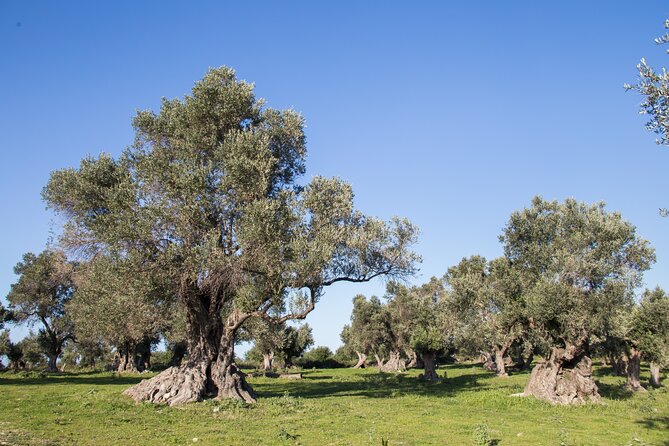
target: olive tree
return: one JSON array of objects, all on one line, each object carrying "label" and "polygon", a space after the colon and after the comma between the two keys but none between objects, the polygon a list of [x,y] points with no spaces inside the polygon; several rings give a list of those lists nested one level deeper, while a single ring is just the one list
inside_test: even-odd
[{"label": "olive tree", "polygon": [[75,289],[73,278],[75,267],[73,263],[68,261],[64,253],[60,251],[46,250],[38,255],[31,253],[24,253],[23,260],[16,265],[14,269],[15,274],[19,276],[17,282],[13,284],[7,298],[17,323],[27,322],[30,326],[38,322],[41,326],[38,335],[41,339],[40,344],[48,358],[48,370],[53,372],[57,371],[57,360],[62,353],[65,342],[74,338],[73,324],[65,309],[73,294]]},{"label": "olive tree", "polygon": [[150,346],[155,342],[169,315],[171,301],[161,302],[169,291],[160,282],[161,275],[144,272],[130,258],[117,258],[107,255],[98,255],[89,262],[81,265],[77,277],[78,288],[67,308],[74,322],[77,338],[89,342],[102,342],[115,347],[115,357],[111,368],[118,372],[141,372],[149,366]]},{"label": "olive tree", "polygon": [[501,257],[489,262],[483,256],[473,256],[462,260],[455,266],[448,269],[446,279],[451,291],[450,296],[451,305],[457,308],[462,317],[458,317],[460,333],[467,333],[463,338],[481,348],[481,354],[486,360],[485,365],[502,377],[508,376],[506,365],[512,345],[518,341],[526,330],[522,297],[522,284],[517,271],[512,268],[508,259]]},{"label": "olive tree", "polygon": [[[446,350],[453,342],[454,315],[448,311],[447,295],[444,281],[433,277],[430,281],[420,286],[407,286],[397,283],[389,285],[387,294],[388,304],[395,316],[392,330],[395,339],[408,338],[408,345],[422,360],[424,371],[422,378],[429,380],[439,379],[436,372],[438,354]],[[398,359],[399,352],[395,351]],[[401,344],[396,342],[396,346]]]},{"label": "olive tree", "polygon": [[8,368],[15,370],[15,371],[25,367],[25,363],[23,360],[24,353],[20,345],[11,341],[8,330],[0,331],[0,356],[6,356],[8,360]]},{"label": "olive tree", "polygon": [[[643,57],[637,67],[639,75],[638,81],[634,84],[625,84],[626,90],[634,90],[640,93],[644,98],[640,107],[640,113],[650,117],[646,124],[646,128],[658,135],[657,144],[669,145],[669,73],[663,68],[660,72],[649,66]],[[660,45],[669,43],[669,32],[655,39],[655,42]],[[669,29],[669,19],[664,22],[665,29]]]},{"label": "olive tree", "polygon": [[159,112],[139,111],[133,121],[136,140],[117,160],[107,155],[84,158],[78,168],[54,171],[43,193],[48,205],[67,219],[60,243],[84,256],[103,251],[142,258],[142,268],[166,276],[171,290],[163,298],[176,300],[186,313],[188,356],[186,363],[168,370],[125,391],[137,401],[177,404],[200,400],[208,396],[255,401],[255,394],[234,362],[235,334],[248,318],[257,317],[277,323],[304,318],[314,308],[327,286],[340,282],[364,282],[379,277],[401,277],[414,272],[417,257],[410,249],[418,233],[412,223],[400,218],[388,223],[362,214],[354,208],[352,187],[337,179],[315,177],[306,185],[296,181],[305,171],[306,143],[303,118],[293,111],[270,109],[254,96],[253,85],[236,79],[234,71],[228,68],[211,69],[184,99],[164,99]]},{"label": "olive tree", "polygon": [[640,361],[645,358],[650,364],[650,385],[655,388],[660,386],[660,369],[669,365],[669,297],[663,289],[658,287],[652,290],[645,290],[639,303],[632,312],[626,338],[629,344],[630,353],[627,368],[627,387],[633,390],[642,390],[643,388],[640,383]]},{"label": "olive tree", "polygon": [[297,328],[289,326],[285,323],[279,324],[275,324],[262,319],[255,319],[245,325],[244,328],[247,333],[244,338],[253,342],[253,348],[247,354],[247,358],[257,356],[262,358],[262,369],[265,373],[272,372],[274,359],[278,357],[282,360],[285,368],[292,367],[292,362],[293,358],[301,356],[314,342],[311,328],[308,324],[304,324]]},{"label": "olive tree", "polygon": [[620,214],[607,212],[603,203],[588,205],[569,198],[561,203],[535,197],[530,207],[512,214],[501,238],[506,256],[528,285],[523,293],[528,320],[550,347],[550,353],[534,367],[524,394],[557,403],[576,403],[599,399],[598,389],[591,375],[591,361],[588,355],[591,338],[603,334],[617,314],[617,310],[632,301],[635,287],[640,285],[643,271],[647,270],[655,259],[654,252],[647,241],[639,237],[634,226],[622,219]]},{"label": "olive tree", "polygon": [[353,300],[353,308],[351,316],[351,324],[344,327],[341,336],[347,347],[356,353],[358,360],[354,368],[365,367],[368,355],[374,355],[379,368],[383,367],[392,339],[389,316],[386,306],[375,295],[368,299],[363,295],[356,295]]}]

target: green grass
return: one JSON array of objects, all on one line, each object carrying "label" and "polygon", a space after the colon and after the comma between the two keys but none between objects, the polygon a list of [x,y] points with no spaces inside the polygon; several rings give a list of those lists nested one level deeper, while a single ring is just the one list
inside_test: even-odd
[{"label": "green grass", "polygon": [[380,374],[373,370],[334,369],[306,371],[302,380],[250,379],[260,398],[257,404],[247,405],[232,401],[208,401],[172,408],[147,404],[136,404],[121,394],[122,390],[146,377],[137,375],[119,377],[109,373],[44,376],[0,373],[0,444],[51,445],[419,445],[470,445],[485,442],[500,445],[669,445],[669,393],[665,388],[635,396],[622,390],[623,379],[605,375],[600,368],[596,376],[605,403],[571,407],[554,406],[533,399],[509,396],[521,391],[528,378],[528,374],[518,374],[506,379],[498,378],[476,366],[459,364],[440,368],[439,372],[447,371],[449,377],[442,383],[428,383],[417,380],[418,370],[401,375]]}]

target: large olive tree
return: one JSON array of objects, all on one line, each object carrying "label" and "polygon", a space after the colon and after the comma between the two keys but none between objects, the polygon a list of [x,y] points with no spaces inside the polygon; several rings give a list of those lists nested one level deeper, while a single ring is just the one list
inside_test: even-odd
[{"label": "large olive tree", "polygon": [[291,110],[273,110],[255,97],[252,84],[237,80],[231,68],[212,69],[192,88],[192,94],[182,99],[163,100],[160,112],[140,111],[133,119],[137,139],[117,160],[106,155],[85,158],[77,169],[65,169],[54,172],[42,195],[50,206],[68,219],[60,242],[83,255],[103,251],[143,258],[143,267],[168,276],[172,291],[164,299],[176,298],[187,314],[188,360],[125,392],[136,400],[177,404],[200,400],[207,396],[255,401],[255,394],[234,363],[235,333],[248,318],[260,317],[277,323],[302,318],[312,311],[326,287],[339,282],[364,282],[380,276],[395,277],[413,273],[417,257],[409,250],[418,232],[407,220],[397,219],[388,224],[354,210],[352,188],[340,180],[316,177],[306,186],[296,181],[305,171],[306,144],[302,117]]},{"label": "large olive tree", "polygon": [[605,333],[620,309],[632,301],[635,287],[640,285],[643,271],[647,270],[655,259],[654,252],[647,241],[639,237],[634,226],[622,219],[620,214],[607,212],[603,203],[588,205],[569,198],[561,203],[536,197],[530,207],[512,214],[501,238],[504,244],[505,254],[512,266],[525,276],[525,283],[530,284],[524,292],[524,302],[529,322],[550,347],[550,354],[535,366],[524,393],[556,403],[575,403],[599,399],[598,389],[591,375],[591,361],[588,354],[591,337]]}]

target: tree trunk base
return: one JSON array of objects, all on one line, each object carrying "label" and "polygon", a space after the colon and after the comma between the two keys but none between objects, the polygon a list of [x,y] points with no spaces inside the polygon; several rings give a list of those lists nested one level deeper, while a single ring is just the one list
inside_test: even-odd
[{"label": "tree trunk base", "polygon": [[406,372],[406,366],[405,362],[401,357],[399,352],[392,352],[389,360],[379,368],[380,371],[388,373],[393,372]]},{"label": "tree trunk base", "polygon": [[657,363],[651,362],[650,365],[650,376],[649,385],[654,388],[658,388],[661,387],[661,380],[660,375],[661,375],[660,371],[660,367]]},{"label": "tree trunk base", "polygon": [[244,373],[233,363],[227,367],[221,368],[220,372],[212,371],[212,375],[219,378],[213,378],[218,384],[218,392],[215,399],[219,400],[224,399],[234,399],[243,401],[247,403],[256,403],[256,395],[250,385],[246,382]]},{"label": "tree trunk base", "polygon": [[531,395],[543,400],[556,404],[582,404],[588,402],[597,402],[601,400],[596,384],[592,377],[592,363],[589,357],[582,356],[571,361],[561,364],[552,361],[542,360],[533,369],[528,383],[523,393],[526,396]]},{"label": "tree trunk base", "polygon": [[352,368],[364,368],[366,364],[367,357],[364,353],[356,352],[356,353],[358,357],[358,361],[354,367]]},{"label": "tree trunk base", "polygon": [[147,401],[152,403],[161,404],[166,404],[172,406],[191,402],[195,402],[203,400],[206,394],[207,386],[207,380],[206,369],[203,367],[195,367],[182,366],[169,368],[152,378],[144,380],[132,387],[124,391],[123,394],[130,396],[137,402]]},{"label": "tree trunk base", "polygon": [[436,371],[437,364],[436,363],[436,353],[423,353],[422,358],[424,366],[424,374],[419,375],[419,379],[430,381],[443,381],[438,375]]},{"label": "tree trunk base", "polygon": [[646,392],[647,390],[641,385],[640,380],[640,373],[641,353],[636,348],[632,348],[628,358],[627,365],[627,380],[624,386],[625,389],[630,391],[637,392]]},{"label": "tree trunk base", "polygon": [[169,368],[152,378],[144,380],[122,393],[129,396],[137,402],[147,401],[158,404],[166,404],[171,406],[200,401],[209,396],[219,399],[229,398],[243,401],[249,403],[255,402],[255,394],[250,386],[245,382],[245,375],[233,364],[217,374],[215,370],[216,366],[212,365],[213,371],[212,376],[208,376],[208,367],[206,363],[193,366],[187,365]]}]

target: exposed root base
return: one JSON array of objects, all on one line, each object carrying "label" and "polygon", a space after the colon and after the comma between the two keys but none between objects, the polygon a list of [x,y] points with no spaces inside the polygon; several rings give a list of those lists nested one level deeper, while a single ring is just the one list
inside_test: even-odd
[{"label": "exposed root base", "polygon": [[399,352],[391,353],[390,359],[384,364],[379,367],[379,371],[388,373],[397,372],[406,372],[406,363],[401,357]]},{"label": "exposed root base", "polygon": [[172,406],[193,402],[201,401],[206,397],[211,396],[217,399],[229,398],[241,400],[250,403],[255,401],[255,394],[250,386],[246,383],[243,373],[233,366],[225,373],[222,385],[216,386],[207,375],[207,367],[203,365],[193,367],[185,365],[178,367],[171,367],[152,378],[144,380],[122,393],[129,396],[137,402],[147,401],[158,404],[165,404]]},{"label": "exposed root base", "polygon": [[245,377],[246,375],[237,368],[235,364],[232,364],[224,373],[224,378],[221,385],[218,386],[218,393],[216,397],[219,400],[228,398],[240,400],[248,403],[252,403],[256,402],[256,395],[250,385],[246,382]]},{"label": "exposed root base", "polygon": [[130,396],[137,402],[147,401],[160,404],[167,404],[171,406],[193,402],[200,401],[204,399],[206,392],[207,377],[205,371],[200,367],[190,367],[183,366],[169,368],[152,378],[144,380],[132,387],[124,391],[123,394]]},{"label": "exposed root base", "polygon": [[538,363],[534,368],[524,392],[525,395],[532,395],[537,398],[557,404],[582,404],[588,402],[597,402],[601,400],[596,384],[592,378],[591,359],[584,355],[578,362],[561,366],[544,360]]},{"label": "exposed root base", "polygon": [[634,385],[627,383],[622,387],[626,390],[634,392],[643,393],[648,391],[648,390],[639,384],[638,385]]},{"label": "exposed root base", "polygon": [[445,378],[440,377],[435,373],[433,374],[419,374],[418,379],[426,381],[435,382],[443,382]]}]

